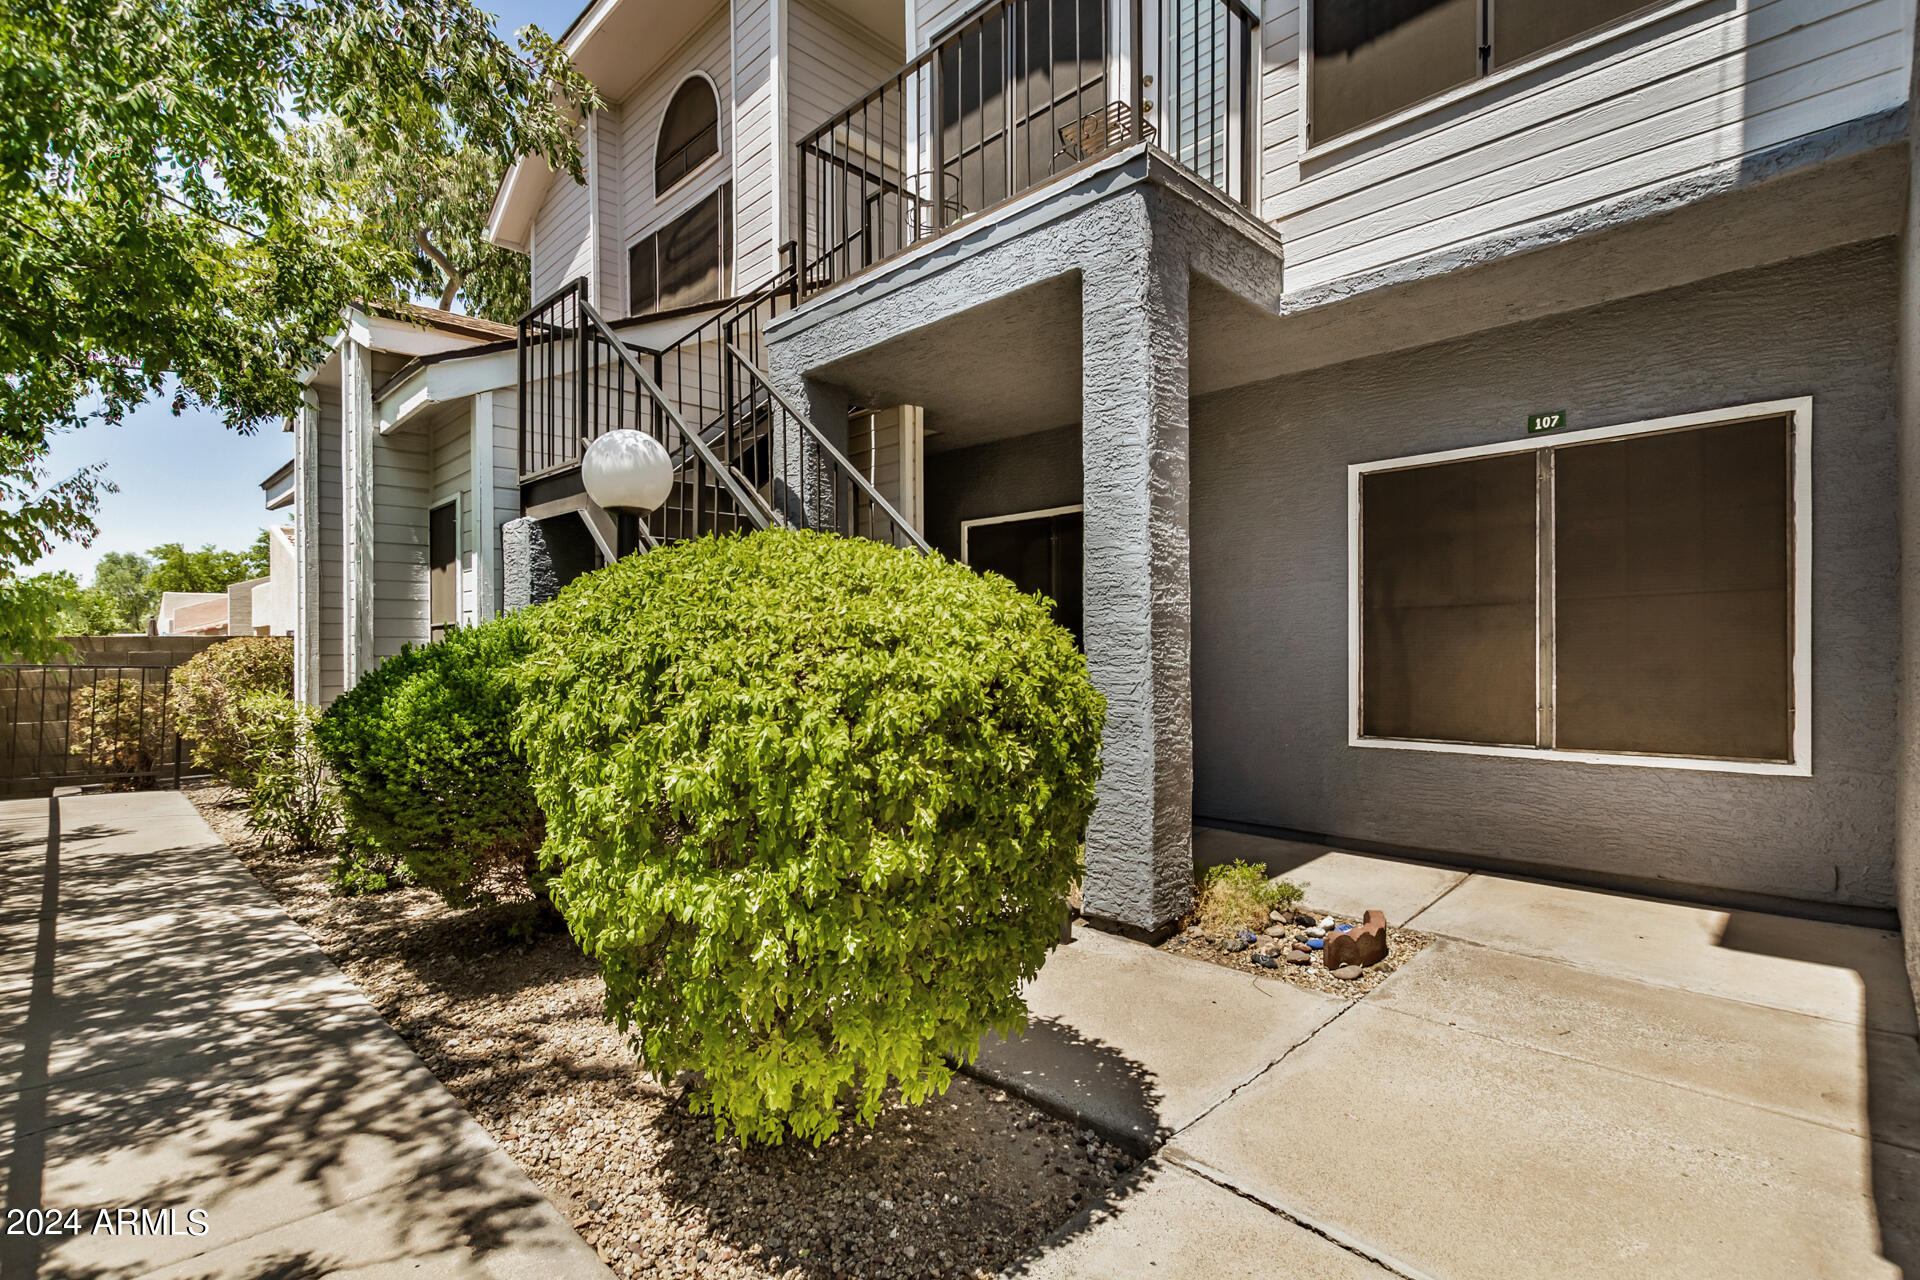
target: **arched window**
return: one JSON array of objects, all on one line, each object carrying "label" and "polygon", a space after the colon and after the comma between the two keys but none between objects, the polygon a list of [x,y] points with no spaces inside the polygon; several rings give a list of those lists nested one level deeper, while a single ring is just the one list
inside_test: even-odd
[{"label": "arched window", "polygon": [[719,150],[718,117],[719,108],[717,96],[710,81],[703,76],[695,75],[687,78],[676,91],[664,115],[656,147],[655,162],[656,196],[662,193]]}]

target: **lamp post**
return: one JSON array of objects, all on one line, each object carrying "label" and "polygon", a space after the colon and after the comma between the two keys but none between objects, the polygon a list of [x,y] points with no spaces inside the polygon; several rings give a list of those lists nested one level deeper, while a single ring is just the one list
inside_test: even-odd
[{"label": "lamp post", "polygon": [[599,506],[615,515],[619,532],[617,552],[623,558],[638,546],[638,524],[645,514],[659,507],[673,490],[673,464],[662,443],[642,431],[622,428],[605,433],[591,442],[581,462],[581,479],[588,497]]}]

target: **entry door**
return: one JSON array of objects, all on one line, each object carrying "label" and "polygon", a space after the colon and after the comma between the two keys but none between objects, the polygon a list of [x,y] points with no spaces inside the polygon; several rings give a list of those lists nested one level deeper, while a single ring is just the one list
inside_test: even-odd
[{"label": "entry door", "polygon": [[1040,592],[1052,601],[1055,620],[1082,642],[1083,596],[1083,514],[1077,509],[963,522],[963,558],[972,568],[997,573],[1009,579],[1022,593]]},{"label": "entry door", "polygon": [[447,627],[458,622],[459,574],[458,565],[456,504],[450,502],[433,508],[429,517],[430,634],[433,639],[441,639]]}]

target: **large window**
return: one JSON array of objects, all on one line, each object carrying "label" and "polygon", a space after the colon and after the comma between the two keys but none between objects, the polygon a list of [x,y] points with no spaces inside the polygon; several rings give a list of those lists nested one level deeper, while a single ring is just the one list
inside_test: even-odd
[{"label": "large window", "polygon": [[1649,0],[1310,0],[1311,41],[1309,142],[1326,141],[1453,88],[1502,69],[1647,8]]},{"label": "large window", "polygon": [[666,191],[719,150],[718,100],[712,84],[704,77],[695,75],[685,80],[676,91],[663,117],[655,152],[656,196]]},{"label": "large window", "polygon": [[1354,468],[1355,742],[1365,745],[1426,745],[1597,758],[1642,757],[1803,769],[1806,765],[1805,550],[1805,463],[1811,404],[1800,401],[1739,409],[1711,420],[1692,417]]},{"label": "large window", "polygon": [[629,251],[630,314],[637,315],[718,300],[724,295],[727,264],[730,254],[729,226],[730,184],[724,184],[665,227],[633,245]]}]

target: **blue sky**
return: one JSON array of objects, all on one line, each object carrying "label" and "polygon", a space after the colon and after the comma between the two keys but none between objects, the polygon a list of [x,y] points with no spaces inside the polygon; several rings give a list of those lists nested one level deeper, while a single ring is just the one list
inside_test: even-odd
[{"label": "blue sky", "polygon": [[[242,550],[272,518],[264,508],[259,482],[292,457],[292,437],[272,426],[249,438],[228,431],[214,414],[196,411],[174,418],[165,399],[147,404],[117,427],[99,425],[56,438],[46,461],[49,478],[62,478],[91,463],[104,461],[120,492],[104,496],[97,522],[99,533],[90,546],[62,545],[38,562],[31,571],[67,570],[86,584],[99,557],[107,551],[142,551],[167,541]],[[499,28],[508,34],[532,23],[556,34],[575,18],[579,6],[571,2],[542,4],[534,0],[481,0],[481,7],[497,13]]]}]

